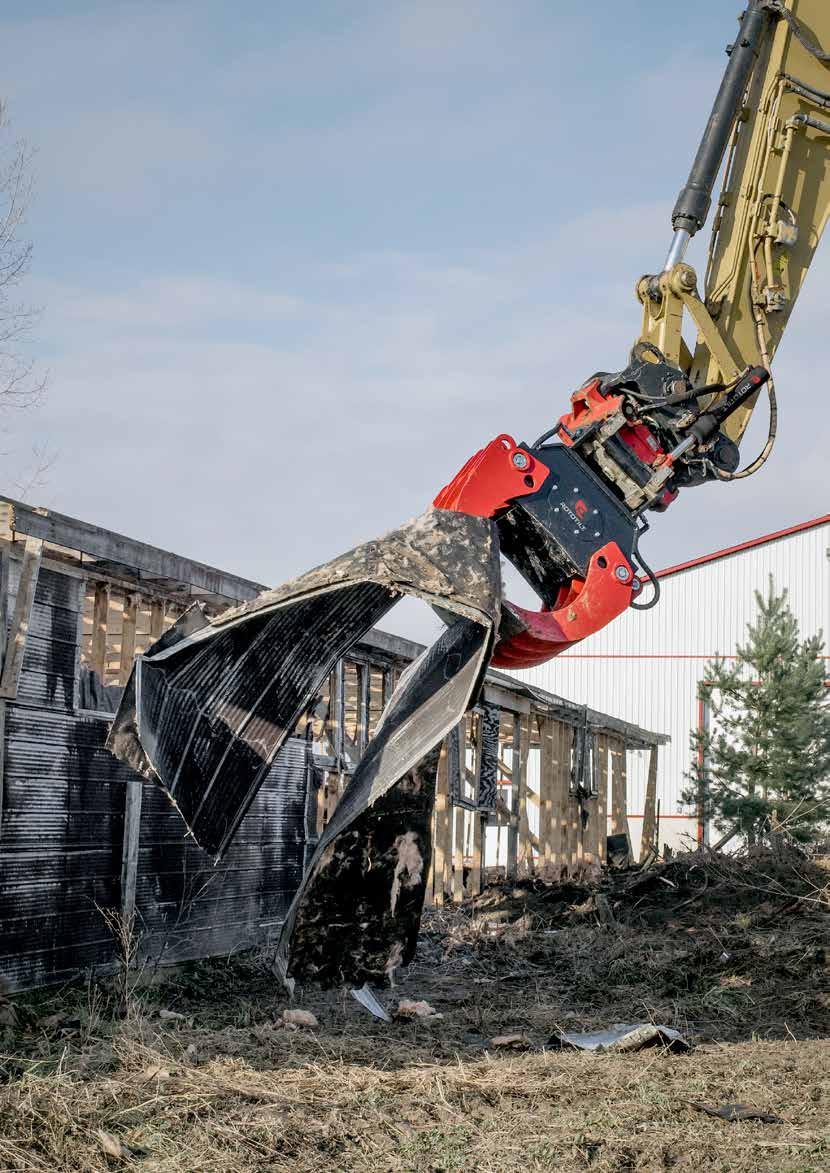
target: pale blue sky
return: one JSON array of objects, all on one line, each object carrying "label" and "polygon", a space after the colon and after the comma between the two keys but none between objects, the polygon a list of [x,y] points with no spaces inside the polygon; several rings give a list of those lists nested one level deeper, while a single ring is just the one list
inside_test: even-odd
[{"label": "pale blue sky", "polygon": [[[37,502],[267,582],[277,582],[419,513],[473,450],[502,430],[530,440],[562,414],[572,388],[596,368],[619,369],[639,328],[634,279],[661,262],[670,235],[669,214],[711,103],[740,5],[722,0],[676,3],[447,0],[443,3],[6,3],[1,21],[5,95],[14,128],[36,147],[37,199],[28,221],[36,252],[28,294],[44,308],[37,351],[51,371],[50,394],[41,410],[5,420],[12,481],[33,442],[58,452],[45,484],[31,493]],[[767,470],[746,484],[693,489],[654,524],[646,549],[659,566],[817,514],[828,508],[822,471],[829,429],[804,427],[805,412],[825,391],[813,381],[823,354],[830,261],[819,258],[778,363],[782,444]]]}]

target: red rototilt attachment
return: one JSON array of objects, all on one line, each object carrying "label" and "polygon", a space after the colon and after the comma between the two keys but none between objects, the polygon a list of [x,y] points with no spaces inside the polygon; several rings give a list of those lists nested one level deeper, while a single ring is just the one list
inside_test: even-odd
[{"label": "red rototilt attachment", "polygon": [[[553,607],[534,612],[507,601],[503,602],[503,622],[492,660],[496,667],[528,668],[545,662],[576,642],[599,630],[628,607],[637,585],[632,567],[615,542],[607,542],[592,555],[585,578],[575,577],[561,588]],[[536,493],[550,474],[550,470],[504,433],[474,455],[432,502],[436,508],[494,518],[505,512],[517,499]]]},{"label": "red rototilt attachment", "polygon": [[623,395],[605,395],[601,389],[601,380],[597,377],[585,384],[571,395],[572,412],[562,416],[559,422],[558,431],[561,442],[567,446],[572,446],[576,434],[590,425],[607,419],[620,409],[623,403]]}]

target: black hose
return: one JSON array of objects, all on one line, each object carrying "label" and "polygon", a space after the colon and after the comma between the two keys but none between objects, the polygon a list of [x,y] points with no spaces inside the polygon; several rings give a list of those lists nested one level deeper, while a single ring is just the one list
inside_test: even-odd
[{"label": "black hose", "polygon": [[649,526],[645,525],[636,531],[633,550],[634,557],[639,568],[644,572],[652,587],[652,596],[648,602],[644,604],[632,600],[630,606],[637,610],[650,610],[658,603],[661,593],[660,584],[655,574],[642,556],[639,550],[639,539]]},{"label": "black hose", "polygon": [[533,448],[540,448],[548,439],[557,434],[561,426],[561,421],[538,437],[531,446]]}]

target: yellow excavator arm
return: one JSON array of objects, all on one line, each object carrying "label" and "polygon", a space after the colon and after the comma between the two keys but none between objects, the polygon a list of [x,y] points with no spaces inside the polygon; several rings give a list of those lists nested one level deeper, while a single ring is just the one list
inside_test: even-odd
[{"label": "yellow excavator arm", "polygon": [[[636,290],[643,307],[642,341],[654,345],[696,385],[732,382],[741,370],[756,363],[769,369],[830,213],[830,0],[752,0],[743,16],[727,69],[688,181],[680,195],[673,214],[674,236],[663,272],[640,279]],[[723,180],[714,215],[708,261],[701,290],[695,270],[683,260],[687,243],[705,221],[715,180],[726,157]],[[754,408],[756,396],[733,412],[722,429],[739,442]],[[681,337],[686,313],[698,334],[692,352]],[[771,433],[763,459],[771,446],[775,430],[775,396],[770,380]],[[763,460],[755,461],[740,476],[755,470]]]}]

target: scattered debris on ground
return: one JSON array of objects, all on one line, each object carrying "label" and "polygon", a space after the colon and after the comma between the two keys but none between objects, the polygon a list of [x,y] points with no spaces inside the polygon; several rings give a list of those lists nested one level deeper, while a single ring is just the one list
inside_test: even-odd
[{"label": "scattered debris on ground", "polygon": [[[250,1170],[591,1170],[667,1169],[820,1170],[830,1163],[830,1099],[824,1086],[830,1053],[830,874],[798,856],[769,854],[738,858],[702,856],[682,857],[644,872],[621,872],[581,884],[501,883],[465,905],[429,910],[415,962],[392,989],[372,991],[390,1023],[373,1016],[345,989],[298,988],[292,1004],[263,959],[249,956],[185,965],[158,983],[132,991],[124,1014],[118,982],[94,982],[12,998],[1,1027],[0,1168],[12,1170]],[[664,1046],[628,1053],[552,1049],[552,1035],[604,1030],[615,1022],[659,1026],[680,1032],[694,1047],[681,1055]]]},{"label": "scattered debris on ground", "polygon": [[631,1052],[654,1046],[664,1047],[679,1053],[691,1050],[691,1046],[681,1033],[673,1028],[649,1023],[634,1024],[614,1024],[606,1030],[571,1032],[555,1032],[549,1041],[550,1046],[575,1048],[581,1050],[605,1053],[610,1051]]},{"label": "scattered debris on ground", "polygon": [[407,998],[403,998],[399,1000],[397,1009],[394,1016],[399,1019],[411,1019],[415,1018],[428,1019],[434,1019],[442,1017],[429,1003],[423,1000],[415,1000]]},{"label": "scattered debris on ground", "polygon": [[282,1011],[282,1023],[287,1028],[295,1030],[301,1028],[314,1029],[318,1028],[320,1024],[315,1014],[308,1010],[300,1008],[289,1008]]}]

